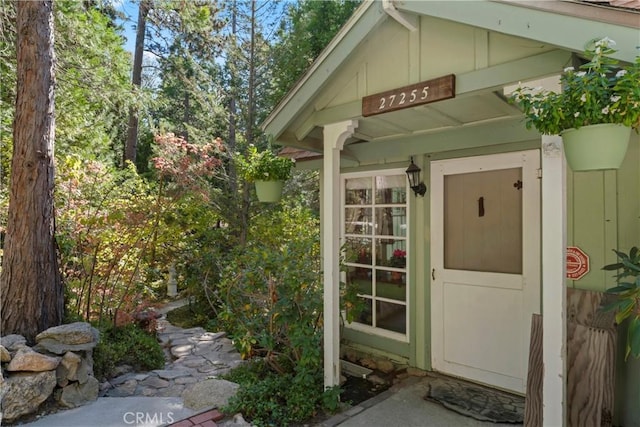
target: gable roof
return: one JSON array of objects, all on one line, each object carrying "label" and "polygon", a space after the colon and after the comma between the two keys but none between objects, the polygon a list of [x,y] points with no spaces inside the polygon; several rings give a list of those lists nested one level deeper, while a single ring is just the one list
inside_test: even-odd
[{"label": "gable roof", "polygon": [[[279,144],[321,151],[321,137],[309,138],[311,128],[319,124],[309,123],[309,129],[296,135],[289,126],[306,111],[313,110],[314,101],[359,47],[385,22],[395,19],[409,29],[418,16],[428,16],[506,35],[534,40],[567,52],[582,52],[586,40],[592,39],[594,35],[607,36],[617,41],[619,50],[616,55],[619,60],[632,62],[637,54],[636,48],[640,43],[640,10],[596,6],[583,1],[485,1],[421,1],[383,0],[364,2],[302,77],[266,119],[261,127],[268,134],[273,135]],[[359,109],[356,105],[344,105],[344,117],[362,119]],[[301,133],[307,141],[301,141]],[[612,0],[619,2],[630,0]]]}]

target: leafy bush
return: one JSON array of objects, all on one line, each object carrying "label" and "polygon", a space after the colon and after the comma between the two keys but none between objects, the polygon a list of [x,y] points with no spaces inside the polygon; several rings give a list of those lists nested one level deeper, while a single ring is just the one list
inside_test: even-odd
[{"label": "leafy bush", "polygon": [[255,362],[236,369],[229,374],[226,378],[241,385],[238,393],[230,399],[229,404],[222,410],[226,413],[242,412],[255,426],[285,426],[305,420],[316,414],[320,406],[332,412],[337,409],[339,389],[335,389],[322,393],[322,369],[302,375],[295,373],[280,374],[270,370],[263,362]]},{"label": "leafy bush", "polygon": [[235,258],[227,265],[219,285],[220,309],[218,319],[227,332],[233,335],[245,357],[257,354],[264,356],[273,369],[279,372],[287,372],[287,367],[278,365],[287,359],[293,364],[317,359],[319,367],[320,327],[322,312],[322,295],[319,270],[319,246],[316,220],[306,211],[300,208],[291,208],[284,210],[271,212],[255,219],[250,233],[251,243],[237,251]]},{"label": "leafy bush", "polygon": [[132,366],[136,371],[146,371],[163,368],[165,361],[164,352],[154,336],[150,335],[135,325],[129,324],[121,327],[110,326],[101,328],[100,335],[100,340],[94,351],[94,373],[96,378],[103,379],[111,377],[116,367],[125,364]]},{"label": "leafy bush", "polygon": [[168,208],[156,194],[153,187],[139,177],[132,167],[119,172],[96,161],[85,161],[69,156],[59,167],[59,172],[56,198],[58,231],[57,240],[61,253],[63,276],[67,289],[67,315],[80,316],[87,321],[114,322],[119,313],[132,313],[144,299],[154,294],[153,285],[157,275],[152,266],[161,258],[163,237],[167,235],[165,224],[157,220],[159,214]]},{"label": "leafy bush", "polygon": [[240,411],[256,425],[286,425],[305,420],[314,415],[323,405],[338,402],[336,391],[331,391],[334,398],[327,398],[323,392],[322,359],[322,309],[323,303],[320,268],[318,221],[307,209],[296,206],[288,206],[282,209],[264,212],[252,222],[247,246],[238,251],[223,271],[218,290],[219,308],[218,322],[233,338],[237,348],[245,358],[259,357],[260,362],[238,370],[233,374],[241,385],[238,395],[230,403],[228,411]]}]

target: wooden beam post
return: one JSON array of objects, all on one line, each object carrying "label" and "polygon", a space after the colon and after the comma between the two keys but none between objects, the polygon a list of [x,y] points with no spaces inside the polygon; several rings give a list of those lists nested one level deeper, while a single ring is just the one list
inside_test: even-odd
[{"label": "wooden beam post", "polygon": [[543,412],[542,425],[566,426],[566,279],[566,220],[567,216],[566,201],[566,165],[560,136],[542,135],[542,288],[543,322]]},{"label": "wooden beam post", "polygon": [[339,329],[340,323],[339,300],[340,267],[339,263],[340,247],[340,210],[341,202],[340,179],[340,153],[347,138],[351,136],[357,126],[357,121],[351,120],[325,125],[323,132],[324,138],[324,151],[322,175],[322,236],[324,305],[324,389],[339,385],[340,368],[339,363]]}]

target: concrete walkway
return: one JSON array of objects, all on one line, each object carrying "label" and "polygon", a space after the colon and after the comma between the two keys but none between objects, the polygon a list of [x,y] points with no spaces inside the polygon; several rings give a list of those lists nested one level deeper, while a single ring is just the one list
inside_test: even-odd
[{"label": "concrete walkway", "polygon": [[390,427],[394,426],[411,427],[461,427],[518,426],[523,424],[504,424],[479,421],[447,409],[435,402],[424,400],[428,387],[429,377],[420,378],[412,376],[381,394],[323,422],[317,427],[331,427],[339,425],[343,427]]},{"label": "concrete walkway", "polygon": [[121,427],[125,426],[148,427],[155,427],[169,424],[193,415],[195,411],[185,407],[181,398],[171,397],[146,397],[135,396],[131,397],[100,397],[93,403],[76,408],[62,411],[45,416],[38,420],[24,425],[32,427]]}]

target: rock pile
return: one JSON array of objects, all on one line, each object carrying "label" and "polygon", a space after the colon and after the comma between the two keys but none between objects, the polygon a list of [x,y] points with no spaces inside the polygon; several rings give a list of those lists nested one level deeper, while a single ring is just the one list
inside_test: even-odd
[{"label": "rock pile", "polygon": [[11,422],[24,415],[35,412],[42,403],[52,395],[61,406],[71,408],[83,405],[93,401],[98,397],[99,383],[93,375],[93,363],[92,352],[99,339],[99,332],[87,323],[77,322],[47,329],[36,336],[36,345],[30,348],[26,343],[26,339],[20,335],[10,335],[0,338],[0,359],[1,363],[0,378],[0,398],[1,404],[0,421]]}]

